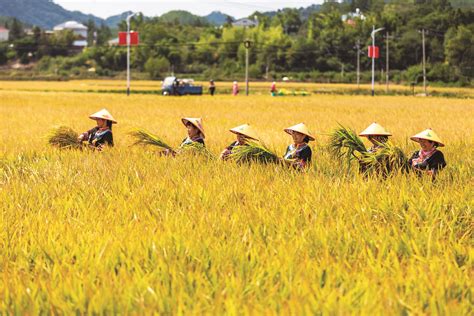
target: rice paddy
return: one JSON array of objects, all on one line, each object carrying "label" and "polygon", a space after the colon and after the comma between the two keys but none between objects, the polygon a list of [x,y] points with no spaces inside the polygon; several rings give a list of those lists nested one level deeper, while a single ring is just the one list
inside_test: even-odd
[{"label": "rice paddy", "polygon": [[[104,85],[104,81],[59,83],[0,83],[0,314],[76,313],[161,314],[433,314],[468,315],[474,313],[473,280],[474,133],[474,106],[472,99],[396,96],[313,95],[305,97],[271,97],[264,94],[233,97],[227,95],[177,98],[141,94],[128,97],[114,93],[95,93],[82,85]],[[341,124],[360,132],[375,120],[394,134],[391,141],[408,155],[418,148],[408,137],[432,127],[447,145],[441,149],[448,163],[435,182],[407,173],[384,179],[359,175],[355,163],[351,166],[332,157],[327,146],[331,132]],[[158,135],[162,142],[176,149],[186,135],[186,130],[180,121],[181,117],[202,117],[206,134],[206,147],[216,156],[236,138],[228,129],[244,123],[252,124],[267,147],[282,155],[292,139],[282,129],[304,121],[317,138],[312,144],[314,165],[307,173],[300,173],[272,164],[240,164],[196,155],[160,156],[154,147],[132,146],[135,141],[130,132],[141,128]],[[101,152],[56,149],[48,144],[48,134],[53,126],[65,126],[82,133],[95,125],[88,115],[106,107],[119,122],[113,127],[115,147]]]}]

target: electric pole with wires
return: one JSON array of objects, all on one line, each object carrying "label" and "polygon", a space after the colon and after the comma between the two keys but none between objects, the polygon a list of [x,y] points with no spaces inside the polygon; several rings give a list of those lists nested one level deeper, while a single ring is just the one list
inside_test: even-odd
[{"label": "electric pole with wires", "polygon": [[426,97],[427,92],[426,87],[426,60],[425,41],[425,29],[422,29],[422,44],[423,62],[423,88],[424,94]]},{"label": "electric pole with wires", "polygon": [[246,59],[245,64],[246,62],[245,69],[245,73],[246,91],[246,96],[250,95],[249,94],[249,50],[252,45],[252,42],[248,40],[247,40],[244,42],[244,46],[246,50]]}]

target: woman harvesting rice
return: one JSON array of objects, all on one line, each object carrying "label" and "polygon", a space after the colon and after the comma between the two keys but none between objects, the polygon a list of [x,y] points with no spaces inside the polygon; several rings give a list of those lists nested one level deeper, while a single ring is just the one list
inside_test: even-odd
[{"label": "woman harvesting rice", "polygon": [[202,119],[200,118],[182,118],[182,122],[185,126],[187,129],[188,137],[183,140],[180,146],[181,149],[183,146],[190,145],[194,143],[199,143],[205,146],[204,137],[205,139],[205,134],[202,123]]},{"label": "woman harvesting rice", "polygon": [[[368,127],[358,135],[362,137],[366,137],[372,143],[372,147],[366,150],[367,152],[374,155],[377,151],[382,149],[384,145],[388,142],[388,138],[393,135],[379,124],[375,122],[368,126]],[[363,173],[367,173],[368,166],[367,162],[363,161],[364,160],[359,160],[359,171]]]},{"label": "woman harvesting rice", "polygon": [[91,147],[101,150],[106,146],[114,146],[113,136],[112,131],[112,124],[118,123],[106,109],[103,109],[89,116],[89,118],[97,121],[97,126],[88,131],[81,134],[78,138],[79,142],[87,141]]},{"label": "woman harvesting rice", "polygon": [[381,148],[383,144],[387,142],[389,137],[393,135],[392,134],[379,124],[375,122],[370,125],[362,132],[358,135],[362,137],[367,137],[368,140],[372,143],[372,147],[368,149],[368,152],[372,153],[376,152],[379,148]]},{"label": "woman harvesting rice", "polygon": [[440,147],[444,147],[444,145],[440,139],[434,131],[430,129],[428,129],[411,137],[410,139],[419,143],[421,149],[414,152],[412,156],[409,160],[409,166],[414,170],[420,174],[425,173],[434,177],[441,170],[446,166],[446,162],[443,153],[436,148]]},{"label": "woman harvesting rice", "polygon": [[288,163],[292,166],[297,169],[302,170],[308,167],[311,162],[312,158],[312,151],[308,144],[309,142],[315,140],[304,123],[301,123],[294,126],[288,128],[284,130],[284,131],[292,136],[294,143],[288,146],[285,154],[283,160]]},{"label": "woman harvesting rice", "polygon": [[237,146],[243,146],[247,145],[248,140],[258,141],[258,137],[256,133],[253,129],[249,124],[244,124],[230,129],[230,133],[231,132],[237,135],[236,136],[237,140],[231,144],[221,153],[220,157],[222,160],[226,160],[232,153],[233,149]]},{"label": "woman harvesting rice", "polygon": [[204,141],[205,135],[203,127],[201,118],[182,118],[181,120],[187,129],[188,137],[185,138],[177,150],[166,149],[162,154],[167,155],[175,155],[180,152],[180,149],[185,149],[196,145],[200,146],[205,147],[205,143]]}]

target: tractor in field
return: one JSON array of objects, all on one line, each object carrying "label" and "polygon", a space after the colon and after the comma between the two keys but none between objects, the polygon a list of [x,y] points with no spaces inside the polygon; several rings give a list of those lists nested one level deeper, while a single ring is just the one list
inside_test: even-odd
[{"label": "tractor in field", "polygon": [[179,79],[173,76],[170,77],[166,77],[162,85],[162,94],[166,96],[171,95],[177,96],[190,95],[203,95],[203,86],[194,85],[194,79]]}]

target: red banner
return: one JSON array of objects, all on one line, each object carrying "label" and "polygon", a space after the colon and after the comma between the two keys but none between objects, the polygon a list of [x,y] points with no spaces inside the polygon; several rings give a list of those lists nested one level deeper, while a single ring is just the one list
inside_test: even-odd
[{"label": "red banner", "polygon": [[379,47],[377,46],[369,46],[368,49],[368,57],[371,58],[379,58]]},{"label": "red banner", "polygon": [[[131,46],[135,46],[139,45],[139,36],[138,32],[130,32],[130,44]],[[127,32],[119,32],[119,45],[122,46],[127,46]]]}]

